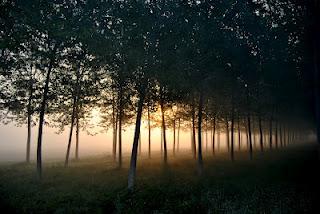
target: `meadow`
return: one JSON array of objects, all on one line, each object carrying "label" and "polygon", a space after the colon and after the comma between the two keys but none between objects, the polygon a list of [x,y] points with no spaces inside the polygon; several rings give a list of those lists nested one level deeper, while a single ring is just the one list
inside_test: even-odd
[{"label": "meadow", "polygon": [[169,156],[168,165],[164,167],[160,153],[154,154],[150,160],[144,153],[138,157],[136,188],[132,191],[127,191],[127,181],[129,156],[124,156],[123,168],[119,169],[111,156],[104,156],[84,158],[79,161],[72,160],[68,168],[64,167],[63,162],[47,162],[44,166],[42,181],[38,180],[35,169],[35,163],[28,164],[22,163],[2,163],[0,167],[0,204],[2,213],[317,213],[319,209],[317,198],[317,190],[319,186],[319,176],[317,172],[319,165],[317,145],[311,143],[306,145],[291,145],[283,149],[255,153],[254,160],[249,161],[247,151],[237,152],[233,163],[227,153],[218,153],[214,155],[208,151],[204,158],[204,171],[201,177],[197,172],[196,162],[187,151],[178,153],[175,157]]}]

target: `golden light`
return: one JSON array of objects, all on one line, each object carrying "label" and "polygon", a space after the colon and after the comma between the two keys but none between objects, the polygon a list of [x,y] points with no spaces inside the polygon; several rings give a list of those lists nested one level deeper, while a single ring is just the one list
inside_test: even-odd
[{"label": "golden light", "polygon": [[98,108],[94,108],[93,110],[92,108],[91,114],[92,118],[91,116],[91,121],[94,125],[98,125],[101,121],[101,117],[100,110]]},{"label": "golden light", "polygon": [[177,111],[177,106],[175,104],[172,108],[174,115]]}]

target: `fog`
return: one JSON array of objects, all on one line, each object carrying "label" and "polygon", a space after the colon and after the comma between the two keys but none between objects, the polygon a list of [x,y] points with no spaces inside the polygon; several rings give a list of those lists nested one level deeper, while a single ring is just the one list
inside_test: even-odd
[{"label": "fog", "polygon": [[[0,162],[19,162],[25,160],[26,150],[26,146],[27,130],[26,126],[17,127],[12,124],[0,126],[0,137],[1,135],[0,144],[1,147],[0,152]],[[84,157],[100,155],[112,155],[112,131],[110,130],[106,133],[99,133],[95,135],[90,135],[85,131],[81,131],[80,134],[79,152],[80,158]],[[57,134],[57,129],[49,127],[45,127],[43,135],[43,157],[44,161],[48,161],[63,160],[65,157],[69,130],[67,129],[60,134]],[[124,155],[130,154],[132,147],[134,127],[130,126],[123,129],[123,143],[122,147]],[[160,129],[158,128],[154,128],[151,133],[152,137],[151,141],[151,151],[160,151],[161,140]],[[184,150],[191,148],[190,136],[190,132],[184,131],[180,131],[180,140],[179,149]],[[37,126],[32,127],[31,152],[31,160],[35,160],[36,156]],[[141,132],[142,140],[142,152],[147,152],[148,148],[148,132],[143,125]],[[167,134],[168,151],[171,152],[173,145],[173,132],[168,129]],[[71,158],[74,158],[74,148],[75,136],[74,134],[71,149]],[[211,133],[207,132],[208,143],[208,147],[212,148],[210,141]],[[204,150],[206,147],[206,137],[203,133],[204,141]],[[221,134],[221,142],[226,138]]]}]

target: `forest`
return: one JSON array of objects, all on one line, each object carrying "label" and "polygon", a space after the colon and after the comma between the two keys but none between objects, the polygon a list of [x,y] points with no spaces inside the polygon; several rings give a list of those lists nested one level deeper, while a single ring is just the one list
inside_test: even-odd
[{"label": "forest", "polygon": [[[232,171],[237,171],[237,155],[248,160],[248,164],[265,164],[259,159],[265,155],[281,154],[286,157],[300,149],[306,150],[303,145],[310,142],[318,146],[320,138],[319,66],[320,34],[319,1],[275,0],[221,1],[207,0],[28,0],[1,0],[0,7],[0,120],[3,125],[12,124],[25,127],[27,134],[25,140],[26,147],[24,168],[21,173],[31,173],[31,181],[42,185],[52,172],[44,166],[42,149],[47,139],[42,137],[47,126],[60,132],[68,131],[66,154],[61,167],[67,173],[73,173],[74,164],[83,163],[79,156],[80,133],[96,128],[112,132],[112,138],[105,141],[112,144],[110,160],[118,171],[115,176],[121,177],[121,186],[126,202],[130,204],[130,194],[137,194],[139,198],[165,197],[134,193],[139,185],[139,165],[142,141],[147,144],[145,162],[151,161],[156,156],[159,160],[158,166],[170,175],[171,163],[180,154],[179,145],[188,143],[189,166],[194,165],[196,179],[205,179],[210,170],[215,170],[212,158],[219,155],[219,148],[225,146],[225,160]],[[153,133],[156,128],[161,129],[161,151],[151,153],[152,143],[156,137]],[[313,213],[313,204],[304,207],[302,212],[292,209],[274,213],[306,213]],[[238,210],[238,213],[271,213],[270,208],[259,207],[263,210]],[[124,142],[123,134],[130,128],[135,133],[130,142]],[[207,209],[202,213],[234,213],[234,210]],[[103,213],[122,212],[138,212],[139,207],[125,211],[117,206],[116,211],[104,210]],[[130,144],[131,151],[127,159],[123,153],[123,143]],[[91,124],[94,111],[98,111],[100,116],[99,124]],[[97,210],[62,210],[62,213],[85,212],[97,212]],[[25,213],[54,212],[51,210],[35,210],[26,208]],[[30,153],[32,143],[36,143],[35,162]],[[181,141],[182,133],[187,133],[191,143]],[[195,206],[177,212],[197,212]],[[147,133],[141,134],[142,121],[145,121]],[[0,193],[7,191],[1,178]],[[31,131],[34,126],[38,132],[34,137]],[[146,213],[158,213],[149,207]],[[170,208],[159,213],[175,212]],[[7,168],[2,168],[0,174],[6,174]],[[75,156],[70,155],[73,148]],[[206,162],[207,155],[210,161]]]}]

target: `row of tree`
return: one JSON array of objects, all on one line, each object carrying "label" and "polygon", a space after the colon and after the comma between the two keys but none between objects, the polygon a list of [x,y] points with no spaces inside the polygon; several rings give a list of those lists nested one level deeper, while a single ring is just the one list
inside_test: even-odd
[{"label": "row of tree", "polygon": [[[228,145],[232,159],[234,158],[235,130],[246,134],[249,150],[252,157],[252,136],[255,131],[260,137],[259,141],[262,151],[265,144],[263,136],[267,134],[269,146],[278,145],[278,140],[286,139],[290,142],[313,127],[312,115],[305,104],[311,102],[305,94],[307,72],[310,58],[305,52],[306,42],[305,23],[308,19],[308,5],[291,0],[225,1],[201,0],[134,0],[93,1],[77,0],[31,0],[27,2],[21,0],[1,1],[1,28],[0,35],[1,77],[0,95],[1,121],[6,122],[15,121],[19,124],[27,124],[28,129],[27,146],[27,162],[30,158],[31,126],[38,125],[37,151],[37,170],[40,178],[42,173],[42,133],[44,124],[57,127],[62,131],[68,126],[70,127],[65,165],[68,165],[72,137],[74,128],[76,133],[76,159],[78,157],[79,131],[90,129],[90,121],[93,109],[98,108],[102,115],[101,127],[113,130],[113,154],[115,159],[118,147],[118,165],[122,167],[122,133],[124,128],[133,123],[135,127],[128,181],[129,190],[133,188],[135,178],[137,157],[142,117],[148,121],[148,141],[150,153],[152,127],[160,125],[162,132],[164,164],[167,164],[167,128],[173,128],[174,137],[173,144],[176,149],[176,130],[185,129],[191,130],[193,155],[197,158],[200,175],[203,167],[202,154],[202,131],[213,130],[212,144],[214,149],[215,137],[218,129],[226,130]],[[154,117],[156,111],[160,111],[160,118]],[[252,130],[253,123],[257,124],[258,129]]]}]

